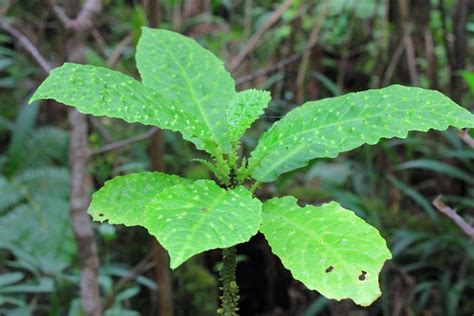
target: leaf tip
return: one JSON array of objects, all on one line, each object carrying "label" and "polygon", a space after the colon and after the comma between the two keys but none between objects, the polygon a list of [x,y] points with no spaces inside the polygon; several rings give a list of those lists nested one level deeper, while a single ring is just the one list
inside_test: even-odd
[{"label": "leaf tip", "polygon": [[26,104],[31,105],[37,101],[38,101],[42,99],[41,94],[40,96],[37,90],[31,97]]},{"label": "leaf tip", "polygon": [[168,252],[170,259],[170,266],[171,270],[175,270],[188,259],[184,259],[184,261],[181,257],[175,256],[173,256]]}]

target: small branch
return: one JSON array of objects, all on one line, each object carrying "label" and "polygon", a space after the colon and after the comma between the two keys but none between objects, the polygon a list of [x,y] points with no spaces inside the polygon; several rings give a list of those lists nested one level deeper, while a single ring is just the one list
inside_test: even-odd
[{"label": "small branch", "polygon": [[33,58],[45,73],[49,74],[53,67],[51,65],[43,56],[29,38],[13,27],[12,25],[5,21],[0,21],[0,27],[17,39],[19,43]]},{"label": "small branch", "polygon": [[[301,62],[298,69],[296,84],[297,88],[297,96],[298,104],[302,102],[304,98],[304,84],[306,72],[311,54],[311,49],[305,49],[303,53]],[[308,47],[313,47],[317,44],[319,37],[322,25],[323,25],[332,4],[332,0],[327,1],[322,13],[318,18],[313,27],[309,36],[308,43]]]},{"label": "small branch", "polygon": [[113,143],[104,146],[95,150],[91,151],[91,156],[100,154],[121,148],[146,139],[150,137],[159,130],[155,126],[144,133]]},{"label": "small branch", "polygon": [[473,149],[474,149],[474,140],[469,134],[467,130],[459,130],[458,133],[459,137],[470,147]]},{"label": "small branch", "polygon": [[236,81],[236,85],[239,86],[255,79],[266,75],[279,70],[289,65],[299,61],[303,57],[304,53],[312,49],[317,43],[317,41],[313,41],[304,47],[302,52],[294,54],[288,57],[281,60],[275,64],[263,69],[260,69],[250,74],[239,77]]},{"label": "small branch", "polygon": [[416,62],[416,58],[414,46],[413,41],[410,30],[405,29],[403,37],[403,41],[405,46],[405,50],[406,54],[409,73],[409,74],[411,81],[414,86],[419,86],[419,82]]},{"label": "small branch", "polygon": [[[302,53],[298,53],[288,57],[269,67],[264,69],[260,69],[250,74],[241,77],[236,80],[236,85],[238,86],[255,79],[281,69],[282,68],[286,67],[288,65],[296,62],[302,57]],[[305,48],[309,50],[309,47]]]},{"label": "small branch", "polygon": [[79,32],[87,30],[93,27],[93,22],[95,15],[101,12],[102,6],[101,1],[95,0],[86,0],[81,10],[76,18],[72,19],[68,17],[61,7],[57,6],[54,0],[50,1],[53,11],[57,17],[66,28],[74,31]]},{"label": "small branch", "polygon": [[107,60],[107,66],[111,68],[115,66],[115,65],[118,61],[120,57],[131,42],[132,41],[134,36],[133,32],[130,32],[120,41],[112,53]]},{"label": "small branch", "polygon": [[428,24],[425,29],[424,36],[424,43],[428,64],[427,74],[430,79],[430,88],[435,90],[439,90],[437,71],[437,58],[435,54],[434,42],[432,33],[430,28]]},{"label": "small branch", "polygon": [[53,11],[57,18],[62,24],[68,28],[68,24],[69,25],[73,22],[59,6],[55,5],[53,1],[51,1],[51,6]]},{"label": "small branch", "polygon": [[104,309],[109,308],[114,302],[115,295],[125,288],[127,283],[135,279],[142,274],[153,268],[154,264],[153,259],[151,253],[149,254],[130,270],[129,270],[127,274],[120,278],[114,286],[110,294],[105,298]]},{"label": "small branch", "polygon": [[247,56],[256,46],[261,38],[281,17],[291,4],[293,0],[285,0],[272,14],[267,20],[256,32],[249,40],[242,50],[234,57],[230,63],[229,68],[230,72],[234,72],[241,64]]},{"label": "small branch", "polygon": [[104,38],[101,34],[97,28],[95,28],[89,33],[93,36],[92,37],[97,44],[103,56],[107,56],[108,54],[108,45]]},{"label": "small branch", "polygon": [[465,234],[471,238],[471,240],[474,240],[474,227],[473,227],[466,222],[456,211],[448,206],[443,202],[441,200],[441,196],[438,196],[432,203],[438,210],[439,211],[447,216],[451,219],[452,219],[454,223],[462,229]]},{"label": "small branch", "polygon": [[89,116],[88,118],[89,120],[100,135],[104,140],[106,144],[109,144],[113,142],[113,139],[107,128],[103,125],[98,117],[93,116]]},{"label": "small branch", "polygon": [[403,38],[399,43],[396,49],[391,58],[388,66],[382,78],[381,77],[382,83],[381,87],[382,86],[386,86],[391,80],[395,70],[401,58],[404,51],[405,47],[403,44]]}]

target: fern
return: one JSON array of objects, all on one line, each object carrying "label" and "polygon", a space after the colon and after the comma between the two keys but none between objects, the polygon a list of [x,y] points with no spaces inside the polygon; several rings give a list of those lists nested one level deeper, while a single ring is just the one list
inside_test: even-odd
[{"label": "fern", "polygon": [[23,197],[17,186],[16,186],[7,179],[3,177],[0,177],[0,214],[7,210],[11,207],[17,204]]},{"label": "fern", "polygon": [[36,120],[39,106],[36,102],[30,106],[23,106],[20,111],[13,126],[11,138],[6,155],[6,170],[7,174],[11,175],[21,167],[24,158],[27,154],[25,145],[29,137],[31,132],[34,128],[34,125]]},{"label": "fern", "polygon": [[[15,254],[20,253],[24,253],[28,254],[30,263],[39,268],[42,273],[49,274],[55,274],[70,265],[75,249],[69,222],[68,202],[64,200],[61,201],[53,199],[44,198],[42,199],[37,199],[35,204],[21,204],[16,207],[6,215],[0,218],[0,247],[7,249]],[[54,221],[50,220],[54,217]]]},{"label": "fern", "polygon": [[23,108],[12,129],[11,141],[5,157],[8,177],[0,177],[0,243],[0,247],[13,253],[17,257],[18,263],[25,268],[36,270],[40,273],[52,274],[57,273],[71,264],[75,249],[69,217],[69,173],[67,169],[60,165],[67,161],[68,133],[58,128],[48,127],[34,128],[34,123],[36,119],[37,107]]},{"label": "fern", "polygon": [[14,177],[13,181],[23,193],[31,197],[39,196],[60,197],[66,200],[69,196],[69,173],[67,169],[60,167],[41,167],[34,169],[27,169]]},{"label": "fern", "polygon": [[[36,169],[28,169],[22,172],[8,183],[11,191],[20,197],[8,204],[9,210],[4,216],[0,217],[0,247],[8,250],[17,255],[21,255],[44,273],[57,273],[66,267],[70,265],[75,250],[69,217],[69,187],[68,183],[69,175],[67,170],[63,168],[45,167]],[[8,200],[0,194],[0,205],[7,204]]]},{"label": "fern", "polygon": [[25,147],[27,154],[23,163],[23,168],[29,168],[52,165],[59,165],[69,160],[67,156],[69,143],[69,137],[67,132],[61,129],[53,127],[43,127],[36,129],[27,142]]}]

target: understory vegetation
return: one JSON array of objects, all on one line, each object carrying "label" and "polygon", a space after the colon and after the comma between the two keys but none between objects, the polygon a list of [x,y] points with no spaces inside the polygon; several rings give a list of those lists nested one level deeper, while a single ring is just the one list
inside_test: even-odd
[{"label": "understory vegetation", "polygon": [[[467,0],[301,1],[104,1],[87,27],[72,23],[83,5],[95,1],[6,1],[0,3],[0,315],[81,315],[81,274],[84,250],[72,223],[71,201],[76,197],[72,174],[78,155],[69,149],[75,138],[68,108],[51,100],[27,103],[51,70],[67,61],[113,69],[141,81],[135,60],[136,48],[144,26],[159,27],[191,37],[219,57],[235,81],[237,91],[254,89],[270,91],[271,100],[261,117],[242,137],[238,155],[251,157],[261,135],[293,109],[305,102],[398,84],[438,90],[472,113],[474,106],[474,4]],[[339,302],[327,299],[293,278],[259,232],[248,243],[237,245],[237,279],[240,289],[240,315],[249,315],[437,315],[471,315],[474,311],[474,244],[471,239],[474,213],[474,143],[471,131],[452,128],[445,131],[411,132],[407,138],[382,139],[377,146],[366,145],[333,158],[318,158],[289,172],[257,170],[253,172],[262,183],[252,188],[261,201],[292,194],[300,205],[320,205],[333,200],[379,230],[392,254],[379,275],[382,296],[367,308],[346,300]],[[97,278],[103,315],[214,315],[219,306],[219,271],[223,266],[220,250],[211,250],[192,257],[163,279],[163,251],[146,229],[90,221],[98,260]],[[207,155],[185,140],[194,137],[103,116],[87,116],[85,177],[80,183],[86,201],[110,179],[139,172],[160,171],[194,180],[216,180],[207,163]],[[464,221],[465,229],[443,213],[455,210]],[[310,160],[311,153],[304,152],[301,159]],[[265,157],[265,167],[274,158]]]}]

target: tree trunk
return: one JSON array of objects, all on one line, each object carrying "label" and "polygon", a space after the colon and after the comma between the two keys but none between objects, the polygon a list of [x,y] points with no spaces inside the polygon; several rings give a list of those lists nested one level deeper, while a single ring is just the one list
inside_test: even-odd
[{"label": "tree trunk", "polygon": [[[155,280],[159,286],[158,293],[158,314],[161,316],[174,316],[173,293],[172,278],[169,266],[169,257],[167,252],[155,238],[151,236],[152,251],[155,264]],[[165,167],[163,158],[164,152],[163,132],[159,130],[151,136],[150,157],[152,170],[157,171],[164,171]],[[155,28],[159,26],[160,22],[160,0],[147,0],[145,3],[145,10],[147,13],[149,26]]]},{"label": "tree trunk", "polygon": [[[155,238],[151,237],[153,255],[155,263],[155,280],[158,284],[159,287],[158,292],[158,311],[160,316],[172,316],[174,313],[172,277],[169,265],[169,257],[167,252]],[[164,160],[163,162],[164,151],[163,134],[161,130],[159,130],[151,136],[151,142],[150,155],[152,170],[157,171],[164,171]]]},{"label": "tree trunk", "polygon": [[86,211],[90,201],[89,195],[90,187],[90,180],[87,170],[88,160],[87,124],[86,117],[74,109],[70,109],[68,114],[71,127],[70,146],[70,166],[71,188],[71,218],[73,230],[79,254],[81,270],[80,277],[80,291],[81,305],[85,315],[90,316],[98,316],[102,314],[102,307],[100,297],[100,290],[97,278],[99,263],[96,246],[94,239],[94,235],[89,217]]},{"label": "tree trunk", "polygon": [[[81,305],[85,316],[102,316],[102,305],[98,280],[99,260],[90,218],[86,211],[90,202],[91,179],[88,173],[88,168],[90,149],[89,149],[86,117],[73,108],[67,112],[71,128],[69,156],[70,161],[71,193],[71,217],[73,232],[77,245],[80,262],[80,291]],[[77,18],[73,20],[61,20],[66,28],[70,29],[72,33],[66,43],[66,53],[68,62],[84,63],[85,41],[92,27],[94,18],[101,10],[101,0],[87,0],[82,7],[81,11],[77,12]],[[69,0],[65,2],[69,9],[77,8],[80,3],[76,0]]]},{"label": "tree trunk", "polygon": [[451,81],[451,96],[453,100],[459,103],[461,100],[466,88],[465,83],[463,79],[458,72],[466,68],[467,44],[468,40],[466,34],[466,27],[468,20],[469,0],[458,0],[456,4],[455,10],[453,15],[454,35],[453,52],[455,52],[452,56],[453,58],[451,68],[452,66]]}]

